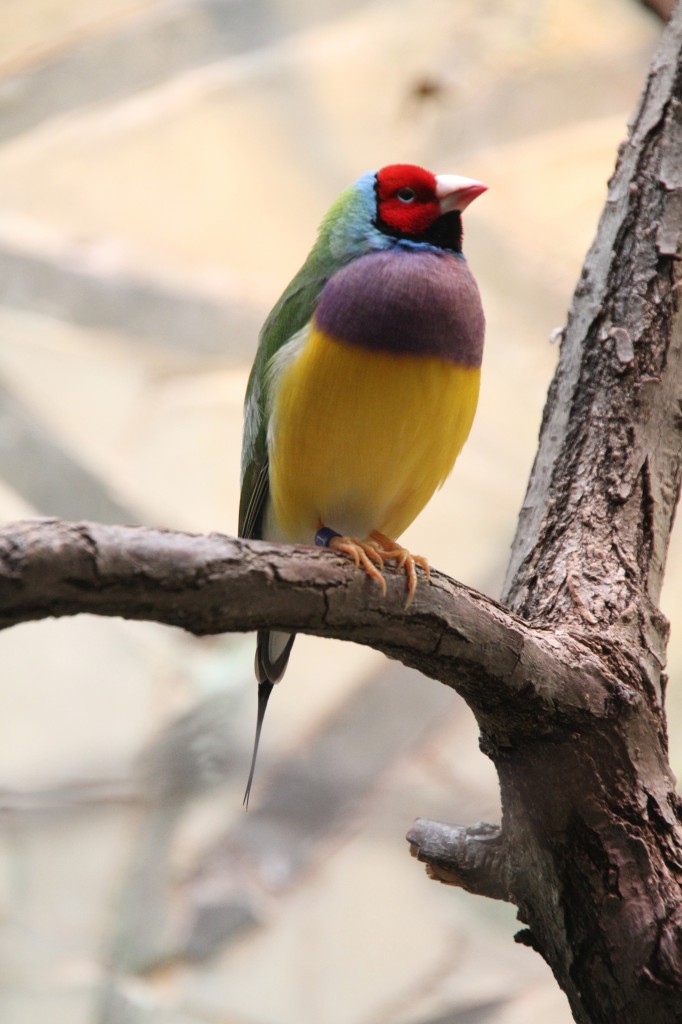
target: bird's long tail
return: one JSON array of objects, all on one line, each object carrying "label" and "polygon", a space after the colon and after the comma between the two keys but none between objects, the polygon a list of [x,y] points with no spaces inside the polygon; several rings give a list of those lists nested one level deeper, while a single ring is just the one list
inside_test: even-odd
[{"label": "bird's long tail", "polygon": [[254,775],[262,727],[270,695],[272,691],[274,684],[267,679],[260,682],[258,686],[258,696],[257,719],[254,743],[249,774],[243,802],[243,806],[248,809],[249,798]]},{"label": "bird's long tail", "polygon": [[276,631],[258,631],[255,664],[255,670],[258,683],[258,696],[256,729],[250,770],[243,802],[243,806],[247,809],[255,770],[262,727],[270,695],[274,686],[285,672],[295,635]]}]

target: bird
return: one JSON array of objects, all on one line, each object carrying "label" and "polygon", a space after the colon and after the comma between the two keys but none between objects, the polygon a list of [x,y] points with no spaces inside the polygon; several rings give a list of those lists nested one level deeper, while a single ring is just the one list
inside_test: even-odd
[{"label": "bird", "polygon": [[[246,389],[238,536],[287,543],[314,543],[350,557],[386,593],[383,565],[390,560],[405,572],[408,606],[417,586],[416,565],[428,576],[428,562],[396,542],[448,476],[471,429],[478,398],[485,323],[478,287],[462,251],[462,211],[488,187],[474,179],[451,174],[437,175],[414,164],[394,164],[363,174],[337,198],[322,221],[313,249],[266,319]],[[285,672],[296,634],[262,628],[258,633],[255,666],[258,689],[256,732],[244,803],[248,807],[263,723],[272,689]]]}]

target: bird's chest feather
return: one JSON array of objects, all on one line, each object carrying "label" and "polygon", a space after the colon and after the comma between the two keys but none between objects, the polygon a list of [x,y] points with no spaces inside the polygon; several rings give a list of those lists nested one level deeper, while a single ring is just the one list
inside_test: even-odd
[{"label": "bird's chest feather", "polygon": [[468,434],[477,403],[483,324],[477,290],[465,288],[458,306],[456,294],[445,292],[437,277],[442,265],[438,255],[426,262],[430,277],[411,274],[413,255],[400,256],[397,269],[383,252],[356,261],[328,282],[310,328],[282,363],[273,382],[269,445],[271,499],[265,535],[309,543],[320,525],[363,538],[375,529],[395,539],[410,524],[448,474]]}]

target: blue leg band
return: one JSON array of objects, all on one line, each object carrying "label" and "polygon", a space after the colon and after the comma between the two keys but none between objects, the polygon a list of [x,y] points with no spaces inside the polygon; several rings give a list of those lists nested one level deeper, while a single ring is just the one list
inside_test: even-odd
[{"label": "blue leg band", "polygon": [[315,545],[323,547],[329,546],[331,539],[342,535],[328,527],[322,527],[315,533]]}]

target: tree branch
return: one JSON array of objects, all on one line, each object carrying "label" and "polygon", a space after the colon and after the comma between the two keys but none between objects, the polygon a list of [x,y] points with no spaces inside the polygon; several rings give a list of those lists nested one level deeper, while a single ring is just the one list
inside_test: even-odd
[{"label": "tree branch", "polygon": [[472,893],[500,900],[511,901],[509,876],[510,865],[500,827],[485,823],[465,827],[455,826],[423,819],[417,819],[408,833],[406,838],[411,845],[411,854],[427,864],[427,872],[432,879],[463,888]]},{"label": "tree branch", "polygon": [[682,829],[673,778],[668,765],[661,678],[669,630],[657,606],[682,471],[682,7],[679,3],[655,58],[627,143],[622,148],[596,238],[575,292],[543,418],[539,448],[519,522],[504,594],[512,609],[538,626],[568,630],[580,637],[641,694],[641,703],[625,718],[600,721],[561,740],[528,734],[527,743],[511,749],[493,730],[483,730],[482,747],[494,760],[499,774],[503,808],[503,829],[493,843],[492,871],[466,830],[422,822],[413,834],[433,876],[486,894],[508,891],[529,928],[521,937],[548,960],[581,1024],[618,1020],[631,1024],[679,1022],[682,969]]},{"label": "tree branch", "polygon": [[404,575],[388,573],[388,597],[346,560],[327,551],[238,539],[216,534],[201,536],[151,529],[37,519],[5,525],[0,531],[0,629],[44,617],[85,613],[150,620],[181,627],[197,635],[249,630],[269,626],[365,643],[458,689],[483,723],[494,726],[507,742],[518,742],[529,729],[536,735],[540,715],[546,729],[569,728],[573,723],[620,713],[631,705],[633,693],[610,676],[594,652],[569,635],[536,629],[485,597],[435,571],[430,585],[420,583],[412,608],[404,610]]},{"label": "tree branch", "polygon": [[667,626],[657,608],[669,538],[682,475],[682,313],[680,307],[682,268],[682,9],[680,4],[661,41],[628,141],[622,146],[598,232],[578,282],[563,337],[559,363],[545,409],[539,447],[520,517],[504,591],[504,601],[525,617],[546,623],[567,623],[620,644],[624,650],[647,649],[643,663],[652,684],[659,676],[667,639]]}]

